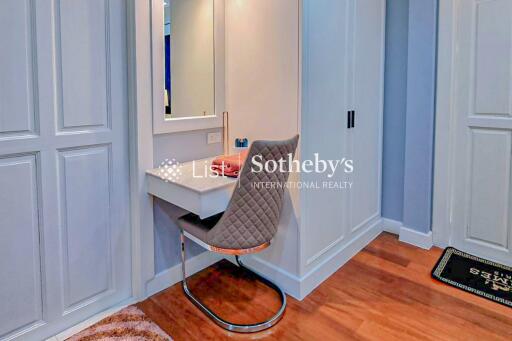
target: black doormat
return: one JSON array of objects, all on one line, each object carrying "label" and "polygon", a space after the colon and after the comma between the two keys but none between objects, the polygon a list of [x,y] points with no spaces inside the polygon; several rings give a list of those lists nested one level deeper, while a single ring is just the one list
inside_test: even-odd
[{"label": "black doormat", "polygon": [[507,306],[512,308],[512,268],[468,254],[453,248],[447,247],[432,272],[432,277],[447,284]]}]

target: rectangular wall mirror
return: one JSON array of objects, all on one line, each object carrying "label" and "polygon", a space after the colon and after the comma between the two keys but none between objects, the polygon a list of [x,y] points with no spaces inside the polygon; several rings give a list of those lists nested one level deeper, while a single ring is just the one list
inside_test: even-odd
[{"label": "rectangular wall mirror", "polygon": [[215,71],[214,42],[214,0],[164,0],[165,83],[165,94],[164,98],[167,118],[174,118],[192,116],[203,116],[214,115],[214,75]]},{"label": "rectangular wall mirror", "polygon": [[224,82],[224,0],[152,0],[152,12],[153,106],[154,130],[155,134],[192,130],[204,129],[222,126]]}]

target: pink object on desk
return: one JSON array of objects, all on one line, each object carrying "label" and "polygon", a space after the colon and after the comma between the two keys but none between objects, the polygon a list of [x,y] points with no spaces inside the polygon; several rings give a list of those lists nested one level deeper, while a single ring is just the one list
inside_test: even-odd
[{"label": "pink object on desk", "polygon": [[248,154],[248,149],[238,154],[230,155],[226,155],[220,156],[216,158],[212,161],[211,169],[214,173],[230,177],[238,177],[240,171],[246,159]]}]

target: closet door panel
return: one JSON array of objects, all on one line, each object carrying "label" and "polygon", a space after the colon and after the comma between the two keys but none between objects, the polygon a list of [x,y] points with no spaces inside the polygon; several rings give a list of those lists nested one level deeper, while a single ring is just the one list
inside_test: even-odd
[{"label": "closet door panel", "polygon": [[0,5],[0,27],[6,32],[0,40],[7,50],[0,53],[0,234],[0,289],[0,339],[19,340],[44,340],[130,297],[131,289],[131,264],[129,210],[127,61],[126,38],[126,1],[119,0],[1,0]]},{"label": "closet door panel", "polygon": [[110,222],[110,201],[112,189],[109,180],[112,176],[110,166],[111,153],[110,146],[100,146],[66,150],[59,152],[59,173],[61,174],[59,200],[60,205],[59,209],[63,240],[64,260],[63,272],[64,306],[67,311],[86,300],[96,298],[112,288],[112,266],[111,255],[109,251],[111,240],[112,228]]},{"label": "closet door panel", "polygon": [[36,113],[34,107],[33,66],[34,50],[32,42],[33,18],[34,13],[31,0],[2,0],[0,4],[0,31],[4,33],[0,39],[1,48],[0,57],[0,139],[6,139],[13,136],[24,136],[36,133]]},{"label": "closet door panel", "polygon": [[[303,88],[301,160],[314,160],[317,152],[320,159],[340,160],[344,155],[347,127],[347,60],[348,47],[347,33],[349,18],[349,1],[308,0],[304,2],[303,39]],[[303,245],[305,251],[304,262],[309,266],[345,238],[345,197],[348,192],[344,190],[318,188],[320,189],[303,189],[303,209],[306,228]],[[327,173],[302,173],[303,183],[321,186],[327,181],[339,181],[345,175],[338,171],[330,178]]]},{"label": "closet door panel", "polygon": [[349,205],[351,232],[355,232],[380,215],[381,161],[381,143],[383,92],[383,69],[385,0],[358,0],[354,2],[353,51],[353,70],[354,74],[353,93],[353,108],[356,112],[355,117],[355,128],[350,130],[352,152],[350,156],[354,161],[354,171],[351,177],[353,182]]},{"label": "closet door panel", "polygon": [[43,301],[41,280],[40,241],[40,221],[38,213],[40,203],[38,199],[37,162],[36,155],[29,155],[0,156],[0,232],[2,236],[0,240],[0,269],[3,273],[0,277],[0,339],[23,328],[29,328],[42,321],[42,301]]},{"label": "closet door panel", "polygon": [[56,25],[58,30],[57,43],[60,61],[59,71],[61,92],[60,96],[61,106],[58,123],[59,131],[71,131],[89,129],[103,129],[108,128],[109,122],[108,102],[110,93],[108,71],[109,66],[107,42],[109,38],[108,28],[109,20],[109,2],[105,0],[73,1],[64,1],[60,0],[56,8]]}]

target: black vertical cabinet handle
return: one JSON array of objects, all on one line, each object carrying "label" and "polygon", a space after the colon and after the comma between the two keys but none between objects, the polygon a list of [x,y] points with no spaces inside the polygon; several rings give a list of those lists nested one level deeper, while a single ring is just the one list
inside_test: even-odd
[{"label": "black vertical cabinet handle", "polygon": [[350,129],[352,125],[351,120],[352,116],[351,115],[351,111],[347,111],[347,128]]},{"label": "black vertical cabinet handle", "polygon": [[355,110],[352,110],[351,113],[351,128],[354,128],[355,126]]}]

